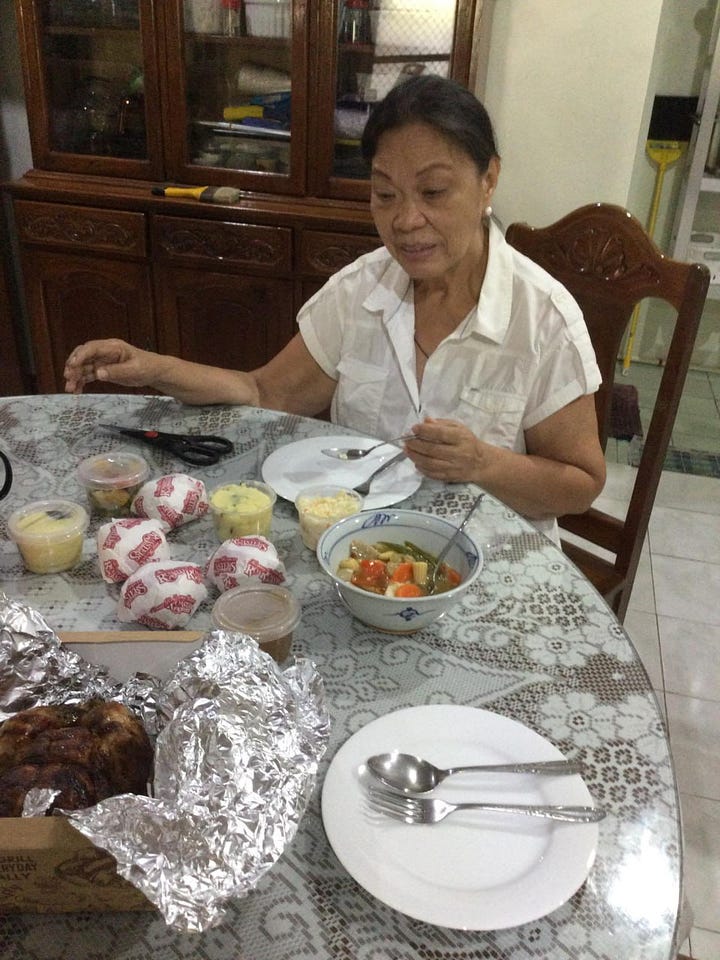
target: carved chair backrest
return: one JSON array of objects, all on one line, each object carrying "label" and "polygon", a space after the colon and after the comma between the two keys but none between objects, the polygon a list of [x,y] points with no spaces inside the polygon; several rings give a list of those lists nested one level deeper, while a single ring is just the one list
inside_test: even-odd
[{"label": "carved chair backrest", "polygon": [[708,288],[709,274],[705,266],[675,261],[663,255],[636,218],[619,206],[600,203],[581,207],[545,229],[518,223],[509,226],[506,240],[564,284],[583,310],[604,383],[595,397],[599,432],[604,449],[609,434],[613,385],[624,338],[635,306],[647,297],[667,301],[677,314],[651,421],[644,439],[643,452],[626,520],[613,531],[609,522],[605,531],[574,517],[560,518],[561,525],[618,554],[615,566],[634,576],[692,352]]}]

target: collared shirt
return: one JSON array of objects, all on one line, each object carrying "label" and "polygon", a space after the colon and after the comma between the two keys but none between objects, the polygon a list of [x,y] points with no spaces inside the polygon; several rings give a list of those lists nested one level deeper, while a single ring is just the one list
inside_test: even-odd
[{"label": "collared shirt", "polygon": [[302,307],[297,319],[305,345],[324,372],[338,382],[331,408],[332,421],[374,437],[389,438],[401,435],[425,416],[455,419],[465,424],[483,441],[524,453],[526,449],[524,432],[580,396],[596,392],[601,380],[590,338],[579,307],[561,284],[508,244],[497,225],[491,222],[487,268],[477,307],[442,341],[427,360],[420,387],[417,382],[415,364],[413,283],[384,247],[363,256],[331,277],[322,289]]}]

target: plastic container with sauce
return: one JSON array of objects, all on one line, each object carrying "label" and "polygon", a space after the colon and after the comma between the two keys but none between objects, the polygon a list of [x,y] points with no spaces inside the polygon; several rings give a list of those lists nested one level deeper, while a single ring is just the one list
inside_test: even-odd
[{"label": "plastic container with sauce", "polygon": [[209,502],[218,538],[221,542],[229,539],[258,534],[269,539],[273,509],[276,499],[276,494],[268,485],[260,481],[244,480],[239,483],[224,484],[210,491]]},{"label": "plastic container with sauce", "polygon": [[89,457],[80,463],[77,470],[78,477],[85,488],[92,512],[104,516],[118,518],[130,516],[131,502],[142,485],[148,479],[150,472],[148,464],[142,456],[133,452],[117,450]]},{"label": "plastic container with sauce", "polygon": [[27,569],[34,573],[45,574],[60,572],[75,566],[81,558],[85,531],[89,523],[88,512],[80,505],[70,501],[58,499],[49,499],[29,503],[15,510],[8,519],[8,528],[11,539],[16,543]]},{"label": "plastic container with sauce", "polygon": [[323,532],[339,520],[356,513],[362,509],[363,499],[357,492],[349,488],[331,485],[319,485],[302,489],[295,498],[295,504],[298,514],[301,535],[304,545],[314,551]]},{"label": "plastic container with sauce", "polygon": [[248,635],[255,640],[263,651],[267,653],[278,663],[283,662],[290,653],[293,632],[300,619],[300,604],[290,591],[283,586],[253,581],[230,589],[220,596],[213,607],[211,621],[216,628]]}]

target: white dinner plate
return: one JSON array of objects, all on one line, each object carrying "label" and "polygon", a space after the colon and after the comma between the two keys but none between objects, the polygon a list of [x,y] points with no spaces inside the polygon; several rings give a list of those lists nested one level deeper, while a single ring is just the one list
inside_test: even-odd
[{"label": "white dinner plate", "polygon": [[[396,750],[421,756],[443,767],[470,764],[562,759],[562,754],[551,743],[521,723],[483,709],[454,705],[430,705],[400,709],[366,725],[347,740],[330,763],[322,791],[322,816],[329,842],[341,863],[361,886],[387,905],[411,917],[440,926],[470,930],[500,929],[530,922],[557,909],[573,895],[584,882],[597,854],[598,825],[566,823],[516,814],[458,811],[435,825],[408,825],[370,811],[365,802],[365,782],[370,776],[364,762],[372,755]],[[524,803],[592,805],[592,798],[580,775],[482,774],[461,774],[445,780],[431,794],[453,801],[491,800]]]},{"label": "white dinner plate", "polygon": [[[362,482],[381,464],[401,451],[399,447],[387,444],[358,461],[343,461],[324,455],[321,449],[333,447],[370,447],[378,443],[377,439],[344,435],[339,436],[314,437],[293,442],[278,448],[265,459],[262,468],[262,479],[280,496],[293,502],[298,493],[305,487],[321,484],[330,484],[352,487]],[[373,482],[371,492],[364,499],[364,509],[375,509],[397,503],[412,495],[422,483],[422,476],[407,458],[390,467]]]}]

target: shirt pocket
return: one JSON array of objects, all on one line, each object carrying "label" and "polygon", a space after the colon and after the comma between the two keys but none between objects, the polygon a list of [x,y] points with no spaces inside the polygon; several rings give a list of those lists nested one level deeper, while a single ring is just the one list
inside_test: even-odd
[{"label": "shirt pocket", "polygon": [[520,450],[525,448],[522,425],[525,408],[525,398],[516,394],[482,388],[472,388],[466,387],[460,392],[458,410],[458,419],[472,429],[476,436],[483,441],[507,448]]},{"label": "shirt pocket", "polygon": [[338,381],[333,402],[333,420],[353,429],[374,435],[382,406],[388,372],[385,368],[355,359],[348,358],[340,361],[337,367]]}]

